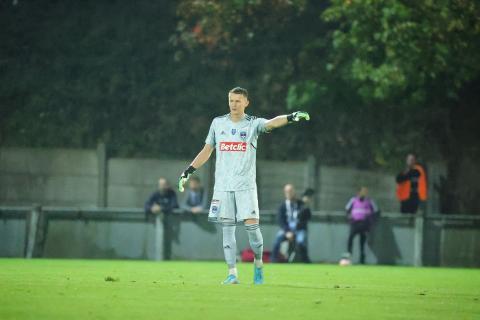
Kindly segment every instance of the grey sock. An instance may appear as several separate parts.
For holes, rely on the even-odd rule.
[[[236,227],[235,224],[222,224],[223,236],[223,246],[225,259],[227,264],[230,269],[235,268],[236,264],[236,244],[235,231]]]
[[[257,266],[260,266],[262,261],[263,251],[263,238],[261,233],[260,228],[258,223],[254,224],[245,225],[245,226],[249,240],[250,245],[255,255],[255,261],[257,262]]]

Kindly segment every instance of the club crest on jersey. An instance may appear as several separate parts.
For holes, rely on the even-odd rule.
[[[219,210],[219,206],[220,202],[219,200],[213,199],[211,203],[211,207],[210,210],[212,214],[218,214]]]
[[[245,131],[241,131],[240,134],[240,138],[243,140],[245,140],[247,136],[247,132]]]
[[[236,129],[232,129],[231,131],[232,135],[235,135],[236,133]]]

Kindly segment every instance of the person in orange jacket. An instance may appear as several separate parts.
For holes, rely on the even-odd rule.
[[[397,197],[401,204],[401,208],[400,209],[402,213],[416,213],[421,202],[427,200],[427,183],[425,170],[421,165],[417,164],[416,157],[414,154],[408,154],[406,160],[407,168],[402,172],[398,174],[396,178],[397,186]]]

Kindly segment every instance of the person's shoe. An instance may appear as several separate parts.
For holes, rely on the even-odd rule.
[[[254,265],[254,283],[255,285],[259,285],[264,283],[263,268],[259,268]]]
[[[234,284],[239,284],[238,278],[235,275],[231,274],[229,275],[228,275],[226,279],[221,283],[225,285]]]

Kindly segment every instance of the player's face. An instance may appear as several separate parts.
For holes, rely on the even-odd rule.
[[[229,93],[228,97],[229,99],[229,106],[231,115],[236,116],[240,116],[244,114],[245,110],[249,103],[248,99],[243,95],[241,94]]]

